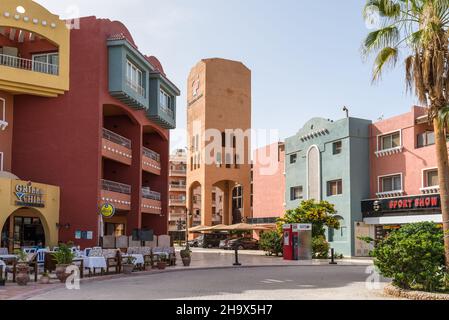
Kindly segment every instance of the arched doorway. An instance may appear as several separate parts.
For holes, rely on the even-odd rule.
[[[1,247],[8,248],[10,252],[13,252],[24,247],[46,247],[49,240],[49,231],[47,223],[42,214],[37,210],[33,208],[19,208],[8,217],[1,230]]]

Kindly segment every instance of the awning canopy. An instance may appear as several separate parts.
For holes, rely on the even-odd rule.
[[[269,228],[263,226],[257,225],[253,225],[244,223],[240,223],[240,224],[231,225],[229,226],[225,226],[218,228],[217,229],[215,226],[214,231],[246,231],[265,230],[269,230]]]

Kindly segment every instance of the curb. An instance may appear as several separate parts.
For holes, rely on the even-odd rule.
[[[384,294],[388,296],[399,298],[404,298],[410,300],[414,300],[429,301],[433,300],[444,301],[449,301],[449,294],[438,293],[434,293],[419,291],[415,291],[407,290],[399,288],[392,284],[387,284],[384,289]]]

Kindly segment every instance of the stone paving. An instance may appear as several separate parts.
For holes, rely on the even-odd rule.
[[[215,269],[231,268],[235,260],[234,252],[230,251],[203,249],[193,248],[192,263],[191,267],[187,268],[183,267],[180,259],[178,256],[178,265],[175,267],[171,267],[164,271],[153,270],[145,272],[134,273],[132,276],[118,275],[112,275],[100,277],[87,278],[83,279],[82,284],[89,283],[89,284],[98,282],[104,283],[110,280],[116,281],[123,278],[123,282],[134,281],[130,279],[142,276],[146,277],[161,273],[184,271],[197,271],[214,268]],[[285,261],[281,258],[269,257],[260,251],[243,251],[239,253],[239,260],[244,267],[253,267],[257,266],[262,267],[303,266],[301,267],[312,266],[328,266],[330,262],[325,260],[321,261],[305,262]],[[25,299],[50,291],[66,287],[54,279],[50,285],[42,285],[37,283],[31,282],[25,287],[20,287],[10,282],[7,283],[6,287],[0,287],[0,300],[7,299]],[[339,266],[367,266],[372,265],[372,259],[346,259],[342,260],[338,260]]]

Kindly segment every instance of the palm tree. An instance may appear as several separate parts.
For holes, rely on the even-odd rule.
[[[434,126],[441,198],[441,206],[443,218],[443,226],[445,234],[445,249],[446,265],[449,271],[449,172],[447,140],[449,113],[449,52],[448,48],[449,26],[449,0],[367,0],[364,10],[364,17],[368,22],[373,16],[373,12],[379,19],[379,29],[369,33],[364,42],[362,50],[365,57],[375,53],[373,81],[377,81],[386,67],[395,67],[400,57],[404,58],[406,75],[406,85],[409,91],[413,91],[421,103],[428,108],[429,122]]]

